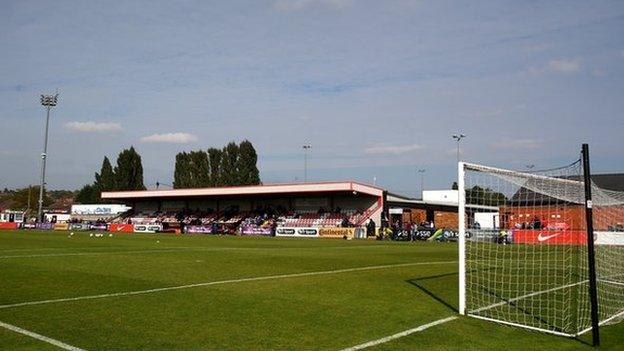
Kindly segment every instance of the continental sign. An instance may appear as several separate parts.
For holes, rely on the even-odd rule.
[[[69,224],[67,223],[57,223],[55,224],[53,229],[57,231],[64,230],[68,230],[69,228]]]
[[[328,238],[352,238],[355,236],[355,232],[356,228],[320,228],[319,230],[319,234],[321,237]]]

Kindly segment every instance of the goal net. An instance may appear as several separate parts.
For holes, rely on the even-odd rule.
[[[460,313],[474,317],[564,336],[574,337],[592,329],[590,298],[585,189],[582,164],[580,160],[568,166],[545,171],[531,172],[520,172],[466,163],[459,163],[459,175],[460,281]],[[624,314],[624,197],[624,193],[602,189],[592,182],[593,218],[598,309],[598,316],[601,324],[618,321]]]

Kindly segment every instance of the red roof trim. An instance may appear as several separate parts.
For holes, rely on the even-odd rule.
[[[336,181],[330,181],[326,182],[288,183],[235,186],[208,188],[163,189],[153,190],[131,191],[102,192],[102,198],[115,199],[146,198],[169,197],[176,197],[177,193],[181,193],[179,197],[189,196],[193,197],[198,196],[217,196],[256,195],[281,194],[290,192],[295,193],[316,193],[329,192],[354,191],[356,188],[355,183],[358,187],[368,188],[369,192],[363,191],[363,193],[375,196],[380,196],[375,192],[384,191],[382,188],[367,184],[351,181],[346,181],[342,182]],[[282,191],[278,189],[271,191],[264,192],[260,191],[256,193],[250,192],[245,192],[246,189],[254,188],[265,189],[271,187],[292,187],[296,188],[286,191]],[[308,189],[316,185],[321,186],[329,186],[333,185],[346,187],[346,189]],[[185,194],[194,191],[230,192],[223,194]],[[241,189],[241,194],[236,194],[237,189]],[[297,186],[306,189],[296,190]],[[157,193],[148,195],[146,193]]]

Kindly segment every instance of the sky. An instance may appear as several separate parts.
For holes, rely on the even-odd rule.
[[[462,160],[511,169],[524,169],[529,163],[543,169],[568,164],[578,159],[581,143],[589,142],[593,172],[624,172],[624,1],[436,1],[383,0],[115,1],[0,1],[0,8],[0,187],[16,188],[38,183],[46,113],[39,103],[39,94],[60,92],[58,106],[51,111],[47,182],[50,189],[76,189],[91,182],[105,155],[114,160],[121,149],[134,146],[142,156],[146,186],[172,183],[176,152],[221,147],[230,141],[250,140],[257,149],[262,181],[269,184],[304,180],[304,144],[312,145],[308,159],[308,180],[355,180],[380,185],[394,192],[418,197],[423,176],[425,189],[448,189],[456,178],[456,144],[450,135],[460,132],[468,136],[460,142]]]

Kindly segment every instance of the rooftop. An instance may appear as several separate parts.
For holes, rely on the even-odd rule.
[[[353,181],[342,181],[340,182],[319,182],[257,185],[247,186],[216,187],[208,188],[152,190],[108,192],[102,192],[101,199],[130,199],[163,198],[200,197],[212,197],[258,195],[302,194],[326,193],[331,192],[345,192],[360,193],[373,196],[382,196],[384,189],[375,186]]]

